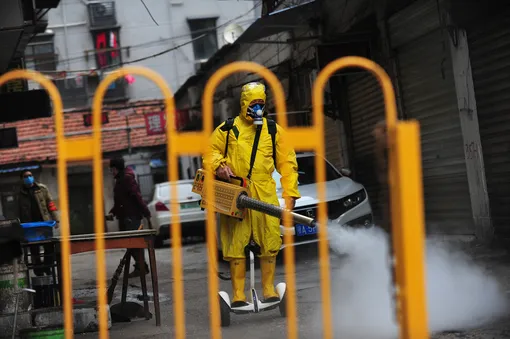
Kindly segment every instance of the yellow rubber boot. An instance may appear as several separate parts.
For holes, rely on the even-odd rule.
[[[246,265],[246,259],[232,259],[230,262],[230,269],[233,294],[231,305],[233,307],[246,306],[246,296],[244,290],[245,285]]]
[[[273,302],[279,300],[279,295],[276,293],[274,285],[274,278],[276,266],[276,262],[275,258],[261,258],[260,261],[261,266],[262,284],[264,300],[266,302]]]

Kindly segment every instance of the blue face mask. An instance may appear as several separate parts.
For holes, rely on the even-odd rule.
[[[248,107],[248,109],[247,114],[253,119],[255,124],[259,124],[262,123],[263,119],[264,107],[266,105],[260,104],[255,104]]]
[[[23,178],[24,184],[28,185],[32,185],[34,182],[34,177],[32,176],[27,176],[29,177],[25,177],[24,180]]]

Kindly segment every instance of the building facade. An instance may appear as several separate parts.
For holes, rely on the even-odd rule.
[[[103,172],[104,210],[100,213],[107,213],[113,205],[113,189],[114,179],[109,170],[109,158],[123,156],[127,166],[131,167],[137,175],[143,198],[147,201],[151,201],[154,182],[167,181],[165,164],[161,165],[161,159],[166,147],[166,134],[148,135],[144,115],[160,114],[162,110],[162,101],[151,102],[143,101],[142,104],[134,102],[135,109],[131,115],[123,115],[122,110],[107,108],[103,113],[105,120],[102,133],[102,146],[104,162]],[[18,147],[0,150],[0,214],[10,217],[17,217],[17,196],[21,185],[20,172],[28,169],[33,173],[37,181],[47,185],[58,206],[60,198],[58,189],[56,160],[58,156],[56,152],[55,130],[53,117],[26,120],[5,124],[3,128],[16,128],[18,137]],[[68,194],[70,205],[71,234],[93,233],[93,207],[92,161],[68,162]],[[89,109],[66,112],[64,122],[64,132],[66,138],[91,136],[92,131],[91,127],[85,120],[91,113]],[[119,229],[117,223],[108,222],[109,232]]]
[[[137,0],[107,1],[63,0],[57,8],[48,12],[48,26],[45,34],[36,35],[25,51],[26,66],[52,76],[56,81],[64,101],[65,108],[83,107],[89,105],[96,88],[105,75],[123,65],[137,65],[147,67],[160,74],[174,91],[220,48],[225,44],[225,30],[235,24],[242,28],[249,26],[260,12],[260,6],[254,1],[220,0],[178,0],[142,2]],[[120,79],[109,87],[104,100],[112,102],[161,98],[160,90],[151,81],[138,77],[134,82],[130,79]],[[31,84],[32,89],[38,86]]]
[[[510,106],[506,88],[510,77],[508,57],[510,41],[507,32],[508,5],[504,3],[448,0],[390,0],[373,2],[362,0],[352,2],[331,0],[303,2],[299,4],[267,0],[265,7],[273,10],[254,23],[228,50],[220,51],[216,63],[204,65],[202,76],[190,78],[176,94],[179,107],[199,106],[197,100],[209,75],[226,63],[238,60],[250,60],[260,63],[275,72],[285,89],[289,122],[293,111],[310,111],[310,91],[316,74],[330,62],[341,57],[355,55],[373,60],[385,68],[393,81],[400,119],[417,119],[420,124],[426,225],[429,233],[470,237],[488,242],[508,237],[510,170],[510,158],[507,128],[510,118],[506,111]],[[380,87],[374,76],[362,69],[347,68],[334,74],[326,86],[324,103],[326,155],[338,166],[349,167],[353,172],[353,177],[367,188],[376,218],[380,217],[382,202],[378,200],[382,189],[377,180],[372,131],[377,122],[385,119],[384,104]],[[258,76],[240,74],[227,79],[217,91],[216,114],[222,118],[237,114],[235,89]],[[309,120],[293,121],[306,124]]]
[[[289,126],[309,125],[311,121],[312,87],[318,72],[319,66],[315,47],[318,41],[320,9],[317,1],[298,1],[278,2],[274,8],[264,2],[264,8],[277,10],[277,14],[266,14],[251,25],[233,44],[225,45],[217,54],[201,67],[196,75],[190,78],[180,87],[175,96],[178,108],[191,110],[198,121],[201,117],[202,104],[201,99],[206,83],[213,73],[223,66],[235,61],[250,61],[263,65],[276,74],[285,91]],[[218,124],[229,117],[239,114],[240,106],[240,89],[246,83],[252,81],[265,81],[256,74],[241,72],[225,78],[217,89],[214,101],[215,123]],[[338,119],[339,110],[328,86],[325,91],[326,127],[325,135],[328,143],[327,154],[328,159],[339,168],[348,165],[346,142],[341,140],[344,136],[342,120]],[[192,177],[201,164],[201,157],[190,157],[182,161],[182,173],[188,173]],[[272,90],[266,83],[268,97],[266,107],[270,118],[277,119]]]
[[[193,74],[230,39],[226,33],[237,34],[252,23],[261,10],[260,3],[253,1],[221,0],[191,0],[143,1],[133,0],[111,1],[64,0],[47,10],[41,9],[36,13],[43,16],[47,25],[31,36],[30,43],[25,48],[21,60],[25,67],[43,73],[54,81],[63,99],[66,137],[91,135],[90,108],[96,89],[105,76],[122,66],[133,65],[146,67],[160,74],[172,89],[176,89],[182,82]],[[151,201],[154,183],[167,181],[164,105],[161,92],[154,83],[141,77],[122,77],[109,86],[104,97],[102,136],[104,159],[122,155],[137,175],[144,200]],[[53,120],[50,114],[42,118],[12,122],[2,127],[15,131],[16,141],[11,148],[0,148],[0,212],[9,217],[14,216],[19,183],[19,171],[30,168],[39,180],[48,186],[57,203],[59,199],[56,178],[55,130]],[[71,227],[72,234],[93,232],[91,163],[70,163],[68,171]],[[104,173],[105,213],[111,209],[113,181],[105,161]],[[179,111],[176,115],[176,128],[183,129],[189,120],[188,111]],[[28,81],[29,94],[41,88],[38,84]],[[118,225],[110,224],[110,230],[116,230]]]

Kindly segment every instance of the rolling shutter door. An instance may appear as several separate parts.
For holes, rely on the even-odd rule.
[[[397,56],[400,85],[404,114],[407,119],[417,119],[420,124],[424,191],[425,215],[427,230],[432,233],[457,234],[474,234],[474,226],[463,144],[463,140],[458,110],[454,79],[447,32],[441,30],[439,12],[440,0],[419,0],[393,16],[388,21],[392,48],[396,50]]]
[[[341,143],[342,131],[338,125],[338,121],[331,118],[327,116],[324,116],[324,121],[326,150],[325,151],[326,157],[338,170],[345,165],[342,160],[342,148]]]
[[[508,20],[510,12],[506,11],[501,17],[477,23],[468,33],[468,40],[480,131],[489,199],[493,224],[496,234],[500,236],[510,236],[510,98],[510,27]]]
[[[375,217],[379,219],[381,215],[380,202],[378,201],[379,185],[377,179],[374,155],[374,139],[372,135],[372,130],[377,122],[384,119],[384,104],[381,90],[375,77],[371,74],[360,74],[347,76],[348,96],[348,100],[351,124],[352,146],[352,166],[354,173],[354,179],[365,186],[368,193]]]
[[[459,234],[474,234],[474,227],[463,145],[463,141],[458,110],[449,46],[444,46],[442,33],[439,28],[397,49],[404,112],[407,119],[417,119],[420,123],[426,223],[428,230],[434,233]]]

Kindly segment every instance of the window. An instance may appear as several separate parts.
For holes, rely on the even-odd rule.
[[[53,36],[43,36],[35,37],[33,42],[28,45],[25,50],[25,60],[26,68],[42,72],[49,71],[56,71],[56,56],[54,47]]]
[[[204,60],[208,59],[215,54],[218,49],[217,33],[216,28],[216,24],[217,18],[209,18],[207,19],[198,19],[188,20],[189,28],[190,26],[191,36],[193,40],[193,48],[195,60]],[[203,36],[200,38],[198,37]]]
[[[315,156],[311,155],[311,156],[297,156],[298,170],[298,186],[305,185],[314,184],[316,183],[315,162]],[[342,177],[340,173],[330,164],[327,162],[325,163],[326,169],[326,181],[330,181],[338,179]],[[273,171],[273,177],[276,182],[276,188],[281,190],[281,185],[280,181],[281,175],[277,171]]]
[[[119,37],[119,33],[117,29],[108,29],[110,30],[93,31],[93,40],[95,51],[96,64],[98,69],[114,67],[115,66],[121,66],[122,61],[121,58],[121,53]]]

